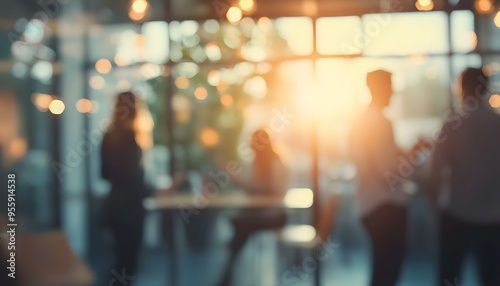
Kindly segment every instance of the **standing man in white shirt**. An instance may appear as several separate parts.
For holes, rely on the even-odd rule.
[[[383,114],[384,109],[388,106],[393,93],[392,86],[391,73],[383,70],[377,70],[367,74],[367,84],[372,96],[372,100],[367,111],[356,120],[350,135],[351,156],[357,168],[358,198],[363,224],[370,237],[372,249],[372,265],[371,286],[391,286],[396,284],[405,257],[406,243],[407,211],[407,194],[403,192],[399,186],[387,180],[387,174],[398,174],[398,170],[403,154],[396,146],[391,123]]]
[[[439,285],[456,282],[461,285],[461,270],[465,256],[469,253],[474,254],[479,270],[480,284],[484,286],[500,286],[500,116],[494,112],[488,103],[488,79],[481,69],[469,68],[462,73],[460,86],[461,90],[462,107],[447,118],[435,148],[432,160],[429,192],[434,198],[443,197],[440,224],[440,270]],[[444,197],[440,191],[445,182],[449,187],[449,192]]]

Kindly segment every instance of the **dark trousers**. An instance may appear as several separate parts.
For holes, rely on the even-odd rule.
[[[399,277],[400,272],[405,256],[406,249],[407,213],[406,208],[394,205],[387,204],[379,207],[363,219],[363,223],[369,235],[372,249],[372,273],[370,286],[390,286],[395,285]]]
[[[114,270],[120,273],[125,272],[127,276],[134,276],[136,275],[143,235],[143,228],[145,212],[141,204],[142,200],[131,196],[111,194],[106,200],[104,205],[105,209],[105,222],[112,235],[115,264]]]
[[[461,271],[464,259],[467,253],[471,253],[477,261],[479,278],[482,286],[496,286],[500,285],[500,224],[478,224],[466,222],[444,213],[441,215],[440,238],[440,255],[439,264],[440,270],[439,285],[455,285],[456,282],[461,285]]]

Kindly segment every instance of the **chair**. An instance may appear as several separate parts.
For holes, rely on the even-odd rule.
[[[27,236],[19,238],[17,250],[18,265],[20,277],[23,286],[82,286],[91,285],[94,281],[94,275],[86,265],[79,258],[75,256],[71,249],[64,233],[56,231],[47,233]]]
[[[313,257],[317,264],[314,270],[314,274],[315,285],[320,285],[320,277],[321,259],[314,258],[314,256],[321,248],[322,244],[327,242],[330,234],[332,230],[338,204],[338,195],[330,195],[320,208],[320,214],[313,226],[311,225],[289,225],[287,226],[279,232],[278,237],[282,245],[294,248],[298,250],[307,250],[311,251]]]

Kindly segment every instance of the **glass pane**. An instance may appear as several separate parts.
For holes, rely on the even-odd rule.
[[[333,17],[331,18],[319,18],[317,21],[317,49],[320,54],[356,54],[361,53],[361,49],[363,48],[363,35],[361,27],[361,21],[359,17]]]
[[[291,53],[297,55],[308,55],[312,53],[313,46],[313,42],[312,23],[311,19],[306,17],[295,17],[293,18],[282,18],[276,19],[276,27],[280,36],[286,40]]]
[[[480,50],[487,51],[500,51],[500,29],[495,25],[494,20],[494,15],[483,15],[478,17],[478,26],[479,42],[479,46]]]
[[[233,60],[259,62],[279,57],[295,55],[307,55],[312,53],[312,23],[310,19],[303,17],[281,18],[273,20],[264,17],[257,20],[249,18],[243,18],[237,25],[226,22],[218,22],[214,20],[208,20],[202,23],[194,21],[172,22],[170,26],[172,45],[171,56],[172,60],[177,62],[187,60],[199,63],[208,61],[209,62],[228,61]]]
[[[375,14],[365,15],[362,17],[365,36],[364,42],[365,46],[364,52],[368,55],[405,55],[427,53],[447,53],[449,48],[448,45],[448,26],[446,14],[442,12],[427,12],[425,13],[408,13],[386,14]]]
[[[383,69],[392,72],[394,95],[388,114],[395,125],[395,133],[398,144],[403,148],[411,146],[419,136],[430,135],[433,130],[439,126],[440,117],[448,107],[450,102],[448,87],[448,59],[444,57],[413,57],[401,59],[381,59],[367,58],[352,60],[328,59],[318,60],[317,69],[320,92],[326,95],[321,102],[323,112],[317,111],[317,115],[321,113],[320,132],[327,143],[323,143],[332,150],[332,146],[336,146],[337,156],[344,156],[347,147],[347,135],[352,119],[365,109],[371,100],[369,92],[366,86],[366,73],[376,69]]]
[[[474,31],[474,14],[470,11],[465,10],[461,11],[455,11],[451,13],[452,52],[469,52],[475,49],[477,42],[477,37]]]

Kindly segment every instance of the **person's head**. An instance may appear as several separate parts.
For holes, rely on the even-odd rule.
[[[376,71],[369,72],[366,77],[366,82],[369,89],[371,93],[372,98],[372,102],[371,104],[378,107],[383,108],[389,105],[391,97],[393,92],[392,87],[391,73],[384,70],[374,70]]]
[[[251,146],[257,156],[260,153],[273,150],[272,141],[271,143],[271,138],[267,130],[266,130],[262,128],[256,131],[252,134],[251,141]]]
[[[135,95],[131,92],[123,92],[118,95],[116,99],[115,107],[113,112],[112,123],[112,127],[115,128],[133,129],[135,120],[137,115],[137,100]]]
[[[484,96],[488,90],[488,76],[483,73],[481,69],[475,68],[466,68],[462,73],[459,80],[460,94],[463,100],[469,96],[478,97]]]

